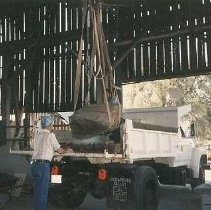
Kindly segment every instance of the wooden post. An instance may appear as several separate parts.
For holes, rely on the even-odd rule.
[[[3,56],[2,75],[2,90],[1,88],[2,94],[2,102],[1,100],[2,106],[2,123],[4,134],[2,135],[6,138],[0,139],[0,143],[1,145],[6,144],[6,139],[8,138],[9,132],[7,129],[7,125],[8,127],[10,123],[10,119],[11,95],[11,84],[7,81],[9,81],[9,73],[11,69],[11,55],[7,54],[8,55]]]

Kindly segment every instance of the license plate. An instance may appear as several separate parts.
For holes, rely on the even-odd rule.
[[[56,183],[61,184],[62,182],[62,175],[51,175],[51,183]]]

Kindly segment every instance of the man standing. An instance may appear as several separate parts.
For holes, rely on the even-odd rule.
[[[68,152],[72,152],[72,149],[69,148],[64,150],[58,142],[55,135],[52,131],[53,131],[53,119],[50,115],[46,115],[41,118],[41,131],[38,132],[35,136],[31,145],[33,152],[31,165],[31,169],[33,181],[34,193],[34,202],[35,210],[47,210],[48,208],[48,191],[50,180],[50,163],[53,157],[55,151],[61,154]]]

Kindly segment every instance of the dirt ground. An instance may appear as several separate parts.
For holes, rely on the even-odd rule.
[[[196,193],[192,192],[190,187],[188,186],[184,187],[172,186],[161,186],[160,194],[161,194],[159,206],[158,210],[201,210],[200,205],[200,199],[198,195]],[[20,196],[16,198],[12,198],[8,201],[2,206],[1,210],[33,210],[32,197],[31,193],[27,192],[22,192]],[[98,200],[94,198],[89,194],[88,194],[85,199],[81,206],[74,210],[107,210],[105,199]],[[50,204],[49,205],[49,210],[62,210],[62,208],[56,208]]]

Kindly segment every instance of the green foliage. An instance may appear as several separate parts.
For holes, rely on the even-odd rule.
[[[202,76],[183,78],[174,79],[168,80],[145,82],[137,84],[133,84],[127,85],[123,87],[123,104],[124,108],[139,107],[150,107],[173,106],[180,106],[190,104],[192,105],[192,112],[191,114],[197,125],[198,135],[199,138],[205,140],[211,140],[211,76],[207,75],[202,75]]]

